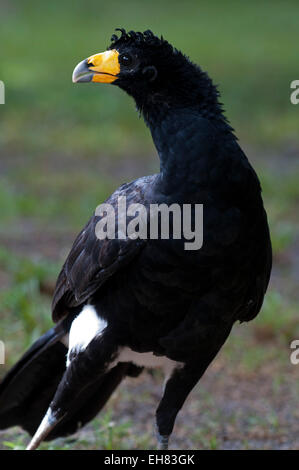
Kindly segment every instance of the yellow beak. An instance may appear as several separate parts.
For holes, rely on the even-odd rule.
[[[115,50],[109,50],[105,52],[93,55],[79,63],[75,68],[73,72],[72,79],[73,83],[84,82],[111,83],[115,81],[120,71],[120,65],[118,59],[119,53]]]

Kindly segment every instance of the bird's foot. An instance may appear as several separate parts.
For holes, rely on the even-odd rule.
[[[168,450],[169,436],[167,435],[160,435],[157,431],[158,446],[158,450]]]

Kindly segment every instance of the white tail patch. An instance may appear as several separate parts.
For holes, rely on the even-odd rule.
[[[100,317],[97,313],[95,309],[92,305],[85,305],[81,312],[79,314],[73,321],[70,329],[69,336],[69,348],[67,358],[67,366],[69,365],[71,360],[71,356],[75,353],[76,354],[86,349],[88,345],[95,336],[99,336],[107,326],[107,322]]]
[[[26,450],[35,450],[40,444],[47,436],[50,432],[63,417],[62,415],[59,419],[56,419],[53,415],[51,408],[48,408],[48,409],[43,419],[34,435],[31,440],[29,444],[26,448]]]

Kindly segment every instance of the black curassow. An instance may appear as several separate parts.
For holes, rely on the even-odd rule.
[[[122,28],[120,36],[114,34],[109,49],[80,62],[73,72],[73,82],[111,83],[118,86],[132,96],[150,131],[160,159],[160,172],[123,185],[107,201],[119,216],[118,198],[126,198],[126,203],[143,205],[148,215],[151,204],[178,205],[180,209],[186,204],[192,205],[191,222],[195,223],[195,204],[203,206],[203,245],[197,250],[185,249],[185,238],[175,236],[173,219],[169,237],[136,237],[122,236],[98,239],[95,228],[104,215],[95,213],[76,239],[57,280],[53,301],[53,319],[56,325],[33,345],[3,379],[0,385],[0,430],[18,424],[34,436],[27,449],[35,449],[41,441],[71,434],[94,417],[101,409],[124,377],[138,375],[144,367],[162,366],[168,378],[156,414],[157,435],[160,448],[166,449],[177,415],[189,393],[199,380],[226,340],[235,322],[253,320],[261,308],[271,272],[271,242],[258,177],[241,149],[218,100],[219,94],[208,75],[165,40],[154,35],[151,31],[126,33]]]

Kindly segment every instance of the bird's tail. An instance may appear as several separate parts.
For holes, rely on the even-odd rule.
[[[61,341],[68,329],[68,325],[60,324],[50,330],[35,342],[31,347],[7,374],[0,384],[0,429],[5,429],[16,425],[20,426],[32,435],[35,433],[47,410],[65,371],[67,348]],[[127,363],[121,363],[84,389],[72,404],[72,408],[68,413],[47,436],[47,440],[72,434],[80,427],[91,420],[100,411],[123,378],[127,375],[133,376],[139,373],[140,369]]]
[[[46,410],[54,394],[64,372],[65,368],[67,348],[60,340],[66,333],[65,329],[66,324],[60,323],[39,338],[11,369],[0,383],[0,429],[4,429],[12,426],[19,425],[31,434],[34,432]]]

